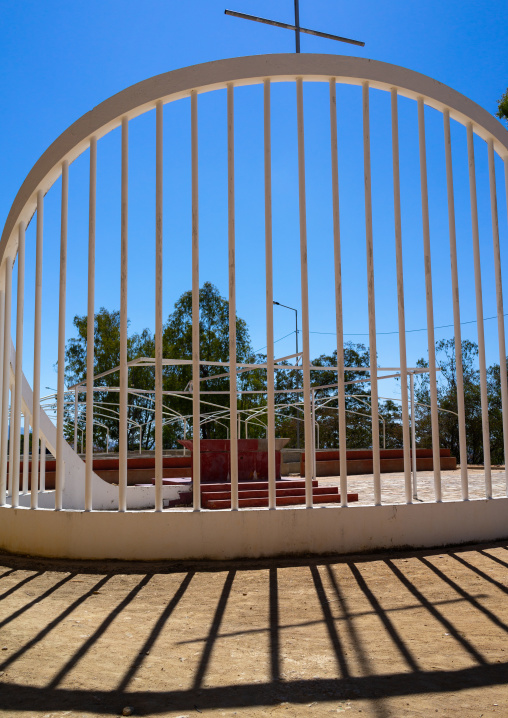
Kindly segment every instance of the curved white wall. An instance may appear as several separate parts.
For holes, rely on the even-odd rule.
[[[327,554],[348,554],[382,549],[430,547],[508,538],[508,499],[504,499],[367,507],[259,510],[193,512],[189,511],[155,512],[79,512],[0,508],[0,550],[47,557],[91,559],[158,560],[257,558],[282,555]]]

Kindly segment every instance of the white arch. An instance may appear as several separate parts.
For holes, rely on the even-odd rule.
[[[504,159],[508,159],[508,131],[482,107],[457,91],[423,74],[383,62],[354,57],[314,54],[278,54],[236,58],[201,64],[164,73],[131,86],[106,100],[84,115],[59,136],[37,161],[23,183],[10,209],[0,242],[0,264],[6,253],[14,256],[16,249],[16,229],[20,221],[28,223],[36,210],[38,190],[46,193],[60,176],[63,162],[71,163],[88,148],[92,137],[99,139],[121,125],[123,118],[131,119],[156,108],[156,103],[161,100],[164,104],[189,96],[192,90],[201,93],[224,88],[231,83],[236,86],[260,84],[267,78],[272,82],[295,81],[299,76],[306,81],[327,82],[334,77],[338,83],[360,85],[367,80],[369,87],[388,91],[395,87],[399,95],[416,100],[423,98],[425,104],[442,112],[448,110],[451,118],[464,125],[471,122],[475,133],[486,141],[492,140],[494,150]]]

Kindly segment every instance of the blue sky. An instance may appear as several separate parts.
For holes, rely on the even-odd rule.
[[[294,36],[290,32],[225,16],[224,7],[293,22],[293,0],[188,0],[184,2],[109,0],[22,2],[2,0],[1,89],[4,109],[1,122],[0,218],[3,224],[16,193],[28,171],[49,144],[76,119],[109,96],[152,75],[193,64],[234,56],[294,51]],[[366,41],[365,49],[302,35],[302,51],[361,56],[404,66],[441,80],[494,113],[498,99],[508,84],[506,50],[507,4],[452,0],[439,2],[301,0],[301,25]],[[245,88],[236,92],[236,142],[238,278],[238,312],[249,324],[254,350],[265,346],[261,88]],[[327,86],[305,87],[311,321],[313,354],[332,351],[335,342],[329,184]],[[339,127],[340,157],[345,286],[345,330],[352,341],[367,341],[368,326],[365,293],[365,253],[359,88],[345,87],[339,89]],[[279,85],[273,93],[275,300],[300,307],[296,167],[296,134],[294,88]],[[154,119],[153,112],[131,123],[129,316],[133,330],[153,325],[153,253]],[[213,281],[226,294],[227,207],[225,189],[225,93],[200,99],[200,213],[202,257],[201,278]],[[165,315],[179,295],[190,287],[190,238],[188,101],[165,109]],[[388,181],[391,158],[388,100],[380,91],[371,93],[374,228],[378,332],[397,330],[394,263],[392,189]],[[400,104],[407,329],[426,327],[420,220],[416,109],[408,100]],[[119,133],[115,132],[99,143],[96,307],[118,308],[119,274],[116,270],[119,239]],[[428,110],[429,176],[436,325],[452,323],[441,117]],[[87,154],[71,166],[68,333],[72,331],[72,316],[86,310]],[[56,325],[59,183],[46,199],[44,331],[42,386],[55,386]],[[465,138],[463,127],[453,128],[462,312],[463,321],[475,320]],[[478,191],[486,316],[495,315],[485,143],[477,142]],[[379,363],[398,365],[397,334],[379,334]],[[32,302],[34,229],[32,222],[27,235],[27,307]],[[426,354],[426,332],[408,333],[409,363]],[[275,337],[282,337],[293,330],[293,313],[275,308]],[[488,362],[496,361],[496,321],[486,322]],[[506,271],[506,199],[499,193],[503,262]],[[25,372],[30,376],[31,325],[27,308]],[[291,353],[295,335],[277,343],[277,355]],[[464,335],[475,340],[476,327],[464,325]],[[451,328],[436,331],[436,339],[452,336]]]

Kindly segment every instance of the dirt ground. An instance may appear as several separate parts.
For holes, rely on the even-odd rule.
[[[363,718],[508,716],[508,543],[450,549],[341,558],[329,557],[217,563],[158,564],[66,562],[0,555],[0,716],[51,718],[69,716],[102,718],[121,715],[126,706],[137,716],[272,716],[279,717],[332,715],[343,712]]]

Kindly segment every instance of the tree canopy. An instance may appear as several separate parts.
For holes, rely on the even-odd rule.
[[[140,365],[129,368],[128,446],[131,451],[138,448],[141,434],[142,449],[152,449],[154,443],[154,367]],[[200,358],[213,362],[227,362],[229,358],[229,303],[209,281],[200,288]],[[165,448],[176,448],[184,433],[184,424],[181,417],[189,417],[188,436],[192,436],[192,395],[183,393],[192,379],[192,366],[186,365],[163,367],[163,390],[174,394],[164,396],[164,419],[163,441]],[[217,412],[216,416],[201,425],[201,438],[226,438],[229,425],[229,372],[226,366],[201,365],[201,414]],[[320,448],[334,448],[338,447],[337,380],[337,354],[335,350],[331,355],[323,354],[312,360],[312,364],[326,369],[311,372],[311,386],[333,385],[316,393],[319,400],[330,398],[330,402],[317,410],[320,433]],[[118,444],[119,392],[112,390],[119,386],[119,372],[115,371],[97,379],[94,385],[102,389],[94,393],[96,427],[94,431],[94,444],[99,451],[106,448],[106,426],[109,431],[110,446],[114,450]],[[275,389],[287,391],[276,395],[276,435],[290,438],[289,446],[296,446],[297,415],[303,419],[303,411],[290,405],[302,401],[302,393],[292,391],[302,386],[301,370],[290,369],[288,362],[281,362],[287,369],[275,372]],[[187,290],[177,301],[163,328],[163,357],[169,359],[192,359],[192,292]],[[370,387],[368,382],[346,383],[347,441],[349,448],[367,448],[371,446]],[[120,364],[120,313],[102,307],[94,317],[95,375],[115,369]],[[86,381],[87,316],[74,316],[76,335],[66,343],[66,384],[72,386]],[[266,406],[266,369],[238,372],[237,385],[239,391],[260,391],[252,394],[239,393],[238,406],[243,422],[248,415],[246,411]],[[237,345],[237,362],[244,364],[265,363],[266,356],[253,353],[247,323],[237,316],[236,323]],[[387,428],[387,446],[401,446],[400,405],[380,401],[380,415]],[[143,357],[154,357],[154,336],[148,328],[128,335],[128,361]],[[347,343],[344,347],[345,365],[351,367],[370,367],[369,350],[362,344]],[[249,423],[249,437],[264,437],[266,433],[266,413]],[[69,405],[66,412],[66,436],[72,442],[74,427],[73,408]],[[345,371],[345,382],[369,378],[369,372]],[[80,393],[79,430],[85,431],[84,393]],[[225,393],[209,394],[211,390]],[[242,437],[246,432],[242,423]]]
[[[508,126],[508,88],[498,102],[498,110],[496,116],[500,119],[504,119]]]
[[[453,339],[436,341],[436,361],[441,370],[438,374],[438,406],[446,411],[439,411],[439,423],[441,447],[450,449],[453,456],[459,458],[459,438],[457,410],[457,387],[455,353],[455,343]],[[478,345],[470,340],[462,340],[462,357],[468,464],[483,464],[483,451],[482,418],[480,384],[480,373],[477,365]],[[495,364],[487,368],[487,390],[488,394],[491,459],[494,464],[504,462],[499,364]],[[417,445],[429,448],[432,444],[430,408],[430,387],[428,374],[423,374],[416,380],[415,400],[427,406],[417,407],[416,418]],[[428,366],[427,360],[419,359],[418,366]]]

